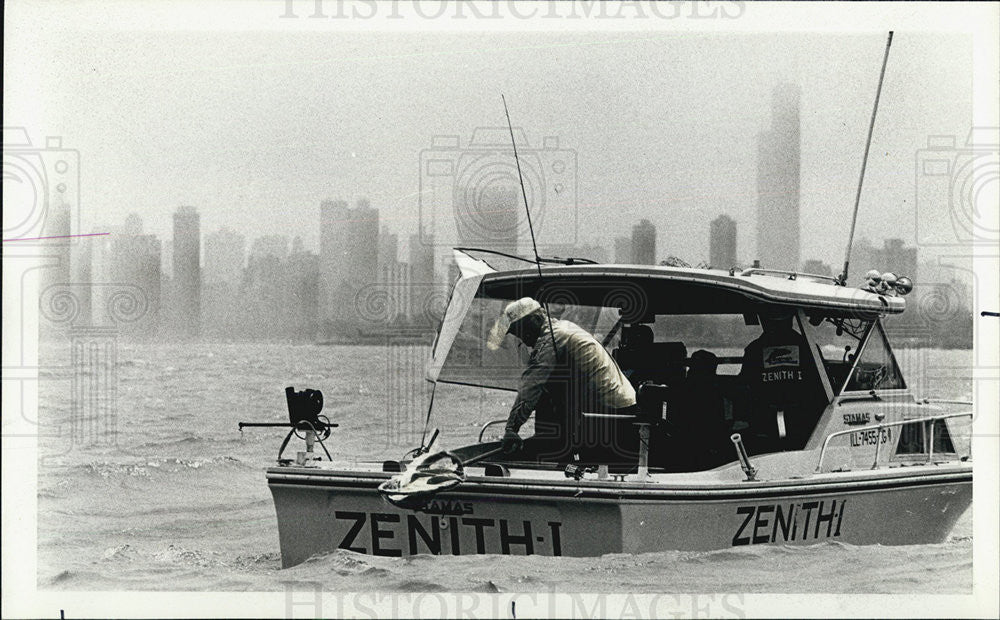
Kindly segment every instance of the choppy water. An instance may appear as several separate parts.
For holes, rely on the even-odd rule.
[[[427,394],[421,376],[426,347],[348,347],[275,344],[118,345],[115,385],[98,393],[116,404],[110,423],[117,430],[112,443],[86,429],[71,430],[71,388],[101,374],[97,368],[70,364],[68,344],[44,346],[39,418],[42,427],[38,487],[38,584],[41,589],[92,590],[283,590],[290,584],[321,584],[326,591],[354,591],[767,592],[917,592],[970,592],[972,576],[972,514],[967,511],[946,543],[902,547],[854,546],[828,542],[806,547],[764,546],[706,552],[671,552],[591,558],[418,556],[413,558],[369,557],[340,550],[282,571],[274,510],[262,470],[273,461],[284,431],[276,429],[237,430],[237,421],[279,421],[285,418],[284,386],[322,388],[326,399],[325,412],[342,424],[330,441],[336,455],[356,461],[397,457],[419,443]],[[898,354],[910,381],[928,395],[969,399],[971,351],[921,351]],[[451,387],[438,393],[436,410],[453,412],[450,419],[434,419],[449,447],[473,440],[482,422],[506,416],[505,393],[475,397]]]

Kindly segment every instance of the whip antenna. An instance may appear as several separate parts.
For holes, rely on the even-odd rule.
[[[516,143],[508,110],[504,95],[501,94],[512,142],[514,157],[517,168],[526,213],[536,266],[538,267],[539,277],[541,277],[540,257],[537,250],[537,246],[524,184],[516,148]]]
[[[539,288],[541,288],[542,282],[542,277],[541,260],[539,256],[528,203],[522,174],[516,148],[516,141],[514,136],[508,108],[503,94],[501,94],[512,142],[514,157],[517,168],[528,223],[536,266],[539,278]],[[551,316],[548,310],[547,302],[541,301],[544,306],[553,345],[553,353],[557,355],[556,343],[552,326]]]
[[[889,31],[874,104],[869,126],[857,191],[843,270],[838,279],[840,285],[846,285],[849,269],[850,256],[852,248],[864,176],[869,153],[873,130],[885,73],[889,52],[894,32]]]

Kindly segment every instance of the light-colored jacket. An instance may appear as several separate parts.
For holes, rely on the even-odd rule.
[[[609,412],[632,406],[636,403],[635,390],[605,348],[589,333],[570,321],[552,319],[552,335],[547,321],[530,354],[528,364],[522,374],[518,395],[508,420],[507,429],[517,431],[546,394],[554,402],[569,408],[571,413],[581,412]]]

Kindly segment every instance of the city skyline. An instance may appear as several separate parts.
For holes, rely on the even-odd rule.
[[[421,337],[436,325],[438,308],[456,274],[453,268],[438,270],[435,261],[436,247],[418,234],[411,237],[409,254],[402,258],[398,236],[379,222],[379,209],[360,197],[352,208],[346,200],[322,201],[325,253],[306,250],[300,236],[264,235],[248,240],[227,226],[214,231],[201,231],[199,210],[192,206],[180,206],[174,213],[176,235],[166,241],[145,232],[143,219],[133,212],[111,235],[85,239],[54,272],[68,279],[45,285],[57,290],[66,284],[105,283],[81,288],[79,323],[105,324],[111,317],[111,302],[122,290],[131,290],[140,308],[136,320],[125,325],[122,334],[130,338],[172,337],[221,339],[286,339],[337,342],[370,337],[387,328]],[[869,268],[909,276],[917,282],[917,303],[925,295],[947,295],[954,308],[969,308],[971,288],[961,267],[933,263],[899,238],[884,238],[879,245],[864,235],[857,239],[852,255],[856,266],[847,285],[861,285]],[[667,248],[658,251],[658,230],[644,218],[633,225],[631,236],[616,238],[613,262],[639,264],[677,264]],[[751,261],[737,258],[738,226],[722,213],[713,219],[705,242],[718,265],[701,262],[698,267],[749,267]],[[591,258],[601,263],[611,258],[606,246],[590,242],[553,248],[558,256]],[[797,267],[799,272],[831,276],[831,264],[810,256]],[[170,277],[164,268],[170,261],[181,268],[181,277]],[[169,261],[164,249],[173,248]]]
[[[668,36],[649,41],[626,33],[609,35],[605,46],[586,45],[584,34],[451,36],[436,39],[424,34],[375,34],[363,39],[220,37],[182,41],[172,34],[126,40],[110,32],[109,52],[76,47],[68,37],[70,63],[30,59],[24,69],[54,85],[28,108],[10,100],[8,117],[26,119],[31,108],[58,104],[69,91],[93,101],[116,100],[114,113],[97,110],[87,125],[52,122],[34,131],[63,138],[63,147],[80,151],[80,230],[101,233],[100,221],[120,221],[132,210],[143,214],[148,233],[167,239],[174,205],[197,204],[206,231],[229,225],[248,238],[268,234],[301,235],[305,248],[319,252],[319,228],[312,225],[322,199],[364,195],[380,207],[380,220],[399,236],[402,252],[421,227],[421,156],[439,136],[454,136],[451,158],[457,165],[478,128],[506,125],[498,92],[505,91],[527,176],[553,162],[540,155],[549,136],[558,137],[558,149],[576,154],[562,202],[547,200],[547,208],[573,208],[577,225],[552,228],[542,217],[540,244],[577,243],[597,230],[607,237],[595,240],[610,249],[613,237],[627,235],[637,219],[648,218],[659,231],[683,229],[691,233],[670,239],[669,253],[694,264],[709,258],[702,247],[711,219],[724,212],[744,231],[757,230],[757,135],[771,128],[771,96],[776,85],[790,82],[801,90],[800,228],[802,253],[835,264],[842,259],[885,37],[825,34]],[[964,36],[897,33],[875,130],[858,223],[859,230],[887,229],[911,244],[916,237],[914,162],[931,135],[953,135],[961,145],[969,131],[971,112],[971,42]],[[379,88],[406,83],[414,75],[423,76],[390,102],[372,96]],[[487,47],[482,55],[463,55],[463,64],[428,60],[472,46]],[[331,57],[337,80],[330,82],[326,68],[297,62],[308,56]],[[171,73],[157,69],[163,54],[183,48]],[[588,75],[585,66],[623,66],[623,75]],[[112,119],[130,117],[143,132],[119,132]],[[760,254],[753,236],[744,235],[741,251],[745,259]],[[575,95],[576,105],[565,106],[566,97],[585,76],[590,88]],[[402,51],[413,57],[409,69],[389,60]],[[94,66],[99,80],[80,74],[79,66]],[[269,62],[257,71],[247,70],[263,53]],[[647,64],[664,67],[653,76],[643,70]]]
[[[263,235],[248,239],[228,225],[215,230],[199,232],[199,264],[202,284],[238,281],[240,274],[255,257],[271,256],[282,260],[297,252],[323,254],[303,245],[303,235]],[[365,256],[376,256],[376,261],[353,261],[364,266],[364,281],[373,281],[369,275],[378,273],[384,261],[413,265],[426,262],[425,274],[432,273],[430,253],[437,246],[418,234],[410,235],[405,251],[400,244],[400,236],[381,221],[379,209],[363,197],[357,199],[355,209],[345,200],[322,200],[323,204],[336,205],[346,217],[326,218],[327,225],[334,229],[339,222],[350,225],[338,232],[348,238],[351,225],[371,222],[369,233],[358,236],[351,241],[371,239],[373,244],[357,243],[366,249]],[[673,255],[668,247],[660,248],[659,230],[643,217],[630,225],[628,235],[615,237],[602,244],[600,237],[587,237],[579,243],[554,246],[551,256],[565,258],[577,251],[576,257],[611,263],[658,264]],[[697,261],[711,268],[724,270],[733,266],[749,268],[757,258],[738,253],[737,248],[741,235],[734,220],[721,212],[709,222],[709,231],[704,238],[704,255],[708,260]],[[851,260],[858,265],[875,265],[901,257],[899,271],[910,272],[909,266],[933,261],[935,257],[918,255],[918,248],[891,234],[880,237],[863,232],[855,241]],[[131,212],[121,226],[111,226],[112,232],[84,243],[112,244],[122,237],[147,238],[162,254],[161,270],[164,278],[171,279],[172,236],[161,241],[157,235],[145,234],[145,220]],[[837,262],[805,254],[797,266],[784,268],[791,271],[810,272],[805,266],[823,264],[829,267]],[[76,261],[70,261],[48,274],[47,280],[79,280],[78,276],[62,276],[64,270],[77,269]],[[418,280],[442,282],[448,275],[435,268],[433,277],[428,275]],[[181,206],[188,218],[201,215],[196,206]],[[349,215],[361,208],[371,213],[371,217],[356,217]],[[719,247],[715,254],[734,260],[712,261],[714,243]],[[331,241],[331,246],[340,248],[339,255],[348,256],[342,245]],[[647,258],[636,262],[636,246],[642,246],[638,253]],[[530,259],[530,248],[520,247],[523,256]],[[483,249],[491,249],[490,244],[483,244]],[[859,272],[852,270],[852,280]],[[80,254],[86,250],[74,249]],[[589,251],[579,255],[581,249]]]

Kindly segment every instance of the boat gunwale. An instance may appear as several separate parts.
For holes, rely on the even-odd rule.
[[[657,482],[578,480],[573,479],[551,480],[470,476],[462,486],[450,493],[493,494],[498,496],[529,495],[536,497],[605,499],[722,500],[825,494],[840,492],[874,492],[918,486],[972,483],[972,461],[949,461],[939,463],[926,463],[880,470],[829,472],[799,478],[730,482],[701,481],[697,484],[681,485]],[[298,468],[289,472],[270,467],[267,472],[268,487],[296,487],[376,489],[391,474],[384,472],[355,472]]]

